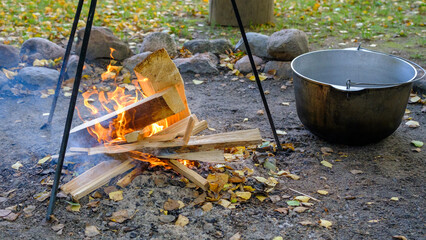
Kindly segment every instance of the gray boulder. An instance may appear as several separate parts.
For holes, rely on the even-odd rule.
[[[270,59],[272,57],[268,54],[267,49],[267,45],[269,37],[265,35],[258,33],[252,32],[250,32],[246,34],[247,38],[252,54],[262,58],[266,58]],[[245,52],[247,54],[246,49],[242,37],[237,44],[235,48]]]
[[[146,52],[140,53],[129,58],[123,61],[123,67],[130,71],[132,73],[134,73],[134,68],[147,57],[153,52],[147,51],[149,52]]]
[[[289,61],[270,61],[265,64],[264,72],[266,73],[270,73],[275,72],[275,76],[280,78],[281,79],[290,79],[292,76],[291,62]]]
[[[16,48],[10,45],[0,44],[0,67],[7,67],[5,68],[15,67],[19,64],[20,60],[19,49]]]
[[[217,64],[219,60],[217,58],[214,54],[210,53],[200,53],[202,54],[197,54],[189,58],[180,58],[173,60],[173,61],[178,68],[181,73],[185,73],[190,72],[200,74],[216,73],[215,74],[219,73],[219,71],[216,67]]]
[[[422,80],[415,81],[413,85],[413,90],[419,93],[426,94],[426,79],[422,79]]]
[[[65,49],[54,43],[46,39],[35,37],[37,38],[32,38],[24,42],[21,48],[20,55],[22,60],[30,64],[34,62],[35,59],[49,59],[53,60],[64,56],[65,52]]]
[[[0,89],[5,85],[7,84],[9,80],[6,76],[1,70],[0,73]]]
[[[223,39],[208,40],[204,39],[194,39],[196,40],[192,40],[185,42],[183,46],[187,49],[192,53],[202,53],[209,52],[213,53],[217,55],[226,53],[227,50],[232,50],[232,45],[229,40]]]
[[[175,42],[171,36],[169,34],[161,32],[155,32],[147,35],[144,39],[142,43],[140,48],[140,52],[147,52],[149,51],[154,52],[160,49],[164,48],[171,57],[173,57],[177,55],[177,47]]]
[[[286,61],[290,61],[301,54],[305,53],[309,51],[308,44],[308,39],[306,34],[302,31],[295,29],[286,29],[274,33],[269,37],[267,47],[268,52],[274,59],[279,60]]]
[[[17,74],[17,79],[24,83],[28,85],[42,88],[51,87],[55,86],[58,80],[59,76],[59,72],[56,70],[51,69],[43,67],[25,67],[19,71],[18,76]]]
[[[237,61],[234,66],[237,69],[241,72],[244,73],[252,72],[252,69],[250,61],[248,56],[246,55]],[[265,62],[260,58],[256,56],[253,55],[253,59],[255,63],[256,66],[259,66]]]
[[[101,27],[93,27],[91,31],[89,43],[86,56],[86,60],[93,61],[99,59],[110,59],[111,48],[116,49],[112,54],[115,60],[121,61],[131,56],[132,53],[128,45],[115,36],[111,30],[107,28]],[[84,35],[85,28],[81,28],[77,34],[78,38],[76,42],[75,52],[80,55],[82,43]]]
[[[68,61],[67,69],[66,72],[68,76],[68,78],[74,78],[76,74],[78,64],[79,60],[79,56],[75,55],[71,55]],[[93,70],[91,66],[86,63],[85,62],[82,75],[89,75],[93,73]]]

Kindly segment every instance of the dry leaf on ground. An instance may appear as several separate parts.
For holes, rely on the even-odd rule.
[[[202,208],[204,212],[208,212],[212,210],[213,206],[214,205],[210,202],[206,203],[200,208]]]
[[[93,237],[100,234],[100,232],[96,226],[90,225],[86,225],[85,234],[86,237]]]
[[[184,227],[185,226],[189,223],[189,219],[185,216],[181,215],[179,215],[177,221],[176,219],[175,225],[178,226]]]
[[[180,205],[178,201],[176,200],[168,199],[164,204],[164,206],[163,206],[165,210],[170,211],[174,210],[179,209]]]
[[[333,165],[327,161],[323,160],[322,162],[321,160],[321,164],[326,167],[331,168],[333,167]]]
[[[415,128],[420,127],[420,125],[418,121],[411,120],[409,121],[408,121],[404,124],[407,126],[411,128]]]
[[[319,222],[320,226],[327,228],[330,228],[332,226],[332,222],[327,220],[322,219],[321,218]]]
[[[328,195],[328,191],[324,190],[317,190],[317,194],[318,193],[322,195]]]
[[[112,200],[118,202],[116,201],[120,201],[124,199],[123,196],[123,191],[116,191],[114,192],[110,192],[109,194],[109,198]]]
[[[122,223],[130,218],[128,211],[129,210],[123,209],[125,210],[120,210],[113,213],[109,220],[114,221],[112,222]]]

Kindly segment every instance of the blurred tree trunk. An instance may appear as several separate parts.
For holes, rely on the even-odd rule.
[[[273,14],[274,10],[274,0],[235,0],[244,26],[247,26],[251,24],[255,25],[260,24],[264,24],[269,22],[273,22],[274,18]],[[233,10],[231,0],[209,0],[209,23],[212,25],[238,26],[238,24]]]

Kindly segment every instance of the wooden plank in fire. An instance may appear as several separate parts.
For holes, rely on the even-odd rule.
[[[115,111],[103,116],[84,123],[74,128],[70,132],[71,136],[81,135],[85,137],[89,135],[87,129],[94,126],[99,123],[107,123],[111,121],[120,114],[124,113],[126,118],[131,119],[128,124],[130,126],[124,126],[124,128],[131,129],[129,128],[140,129],[151,124],[185,110],[185,105],[180,99],[177,89],[174,87],[170,87],[163,91],[150,96],[116,111]]]
[[[176,160],[168,160],[169,163],[173,170],[179,173],[190,180],[191,181],[199,187],[206,191],[209,187],[209,185],[208,181],[196,172],[190,169],[181,163]]]
[[[62,186],[61,189],[66,193],[72,195],[73,199],[78,200],[92,192],[107,183],[111,179],[135,167],[132,158],[123,162],[118,160],[105,161],[95,166]]]
[[[190,115],[190,111],[188,107],[184,87],[184,83],[178,69],[169,56],[166,50],[163,48],[152,53],[134,68],[135,73],[139,79],[146,79],[146,81],[139,81],[142,89],[145,95],[150,96],[172,86],[176,86],[180,97],[185,106],[185,110],[174,115],[166,118],[168,124],[173,124],[185,118]]]
[[[174,139],[177,137],[183,137],[188,123],[189,118],[192,117],[195,119],[195,125],[192,132],[192,135],[195,135],[199,133],[208,128],[208,123],[204,120],[199,122],[195,114],[191,114],[191,115],[177,122],[161,131],[156,133],[147,139],[150,141],[169,141]],[[145,132],[145,129],[126,134],[125,136],[127,143],[131,143],[143,140],[142,136]]]
[[[197,136],[191,137],[187,145],[185,145],[182,139],[176,139],[171,141],[163,142],[140,141],[140,142],[130,144],[126,144],[104,147],[106,146],[100,146],[87,149],[89,155],[102,154],[115,154],[138,150],[155,155],[160,149],[169,148],[171,152],[194,152],[211,150],[216,149],[222,149],[227,147],[244,146],[261,144],[262,140],[259,129],[252,129],[248,130],[244,130],[224,133],[202,136]],[[75,149],[69,149],[72,151]]]

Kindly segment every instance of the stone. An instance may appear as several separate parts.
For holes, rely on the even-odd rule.
[[[1,70],[0,72],[0,89],[7,84],[9,80],[6,76]]]
[[[264,71],[266,73],[271,74],[275,73],[274,77],[275,76],[278,77],[280,79],[290,79],[292,76],[291,62],[289,61],[270,61],[265,64]]]
[[[173,61],[178,68],[181,73],[185,73],[190,72],[198,74],[219,73],[219,71],[216,67],[217,63],[218,63],[218,59],[214,54],[210,53],[199,53],[189,58],[180,58],[173,60]]]
[[[426,94],[426,79],[420,79],[422,80],[415,81],[413,85],[413,90],[417,92],[417,93]]]
[[[19,49],[16,48],[10,45],[0,44],[0,67],[2,67],[9,68],[18,66],[18,65],[20,61],[20,57],[19,53],[20,53]]]
[[[59,76],[59,71],[56,70],[43,67],[25,67],[19,71],[18,76],[17,74],[17,79],[26,84],[32,86],[43,88],[50,87],[54,87],[56,84],[58,80]]]
[[[127,69],[132,73],[134,73],[134,68],[147,57],[153,52],[147,51],[149,52],[145,52],[137,54],[131,57],[126,59],[123,63],[123,67]]]
[[[22,61],[26,62],[32,65],[35,59],[39,59],[40,60],[45,59],[49,60],[49,59],[53,60],[64,56],[65,52],[65,49],[54,43],[46,39],[36,37],[27,40],[23,44],[21,48],[20,54]]]
[[[308,44],[308,40],[307,36],[303,31],[295,29],[286,29],[274,33],[269,37],[267,47],[268,52],[275,60],[290,61],[301,54],[305,53],[309,51]]]
[[[171,57],[173,57],[177,55],[177,47],[175,42],[171,36],[169,34],[161,32],[155,32],[147,35],[144,39],[142,43],[140,48],[140,52],[145,52],[149,51],[153,52],[158,50],[164,48]]]
[[[86,56],[86,60],[93,61],[103,59],[110,59],[111,49],[112,48],[116,50],[112,54],[115,60],[122,61],[132,55],[132,53],[128,45],[115,36],[111,30],[107,28],[103,27],[92,27],[89,43]],[[80,55],[82,43],[84,35],[85,28],[83,28],[78,31],[77,36],[78,38],[76,42],[75,50],[78,55]]]
[[[261,58],[265,58],[270,59],[273,58],[268,54],[267,49],[267,45],[269,37],[269,36],[258,33],[253,32],[249,32],[246,34],[250,49],[252,54],[257,56]],[[247,54],[245,46],[242,37],[236,45],[235,48],[245,52]]]
[[[183,46],[187,49],[193,54],[200,53],[210,52],[216,55],[223,54],[225,54],[227,50],[228,51],[232,50],[232,45],[229,40],[223,39],[208,40],[206,39],[194,39],[196,40],[192,40],[185,42]]]
[[[159,220],[164,223],[169,223],[173,222],[176,218],[175,216],[171,215],[162,215],[164,214],[160,215]]]
[[[66,72],[68,77],[67,79],[75,77],[79,60],[79,56],[75,55],[71,55],[69,58],[67,67]],[[89,65],[86,62],[84,65],[82,76],[87,75],[91,75],[93,72],[93,68]]]
[[[252,72],[252,69],[250,61],[248,56],[246,55],[237,61],[234,66],[237,69],[241,72],[244,73]],[[255,63],[256,66],[259,66],[264,63],[262,59],[258,57],[253,55],[253,59]]]

